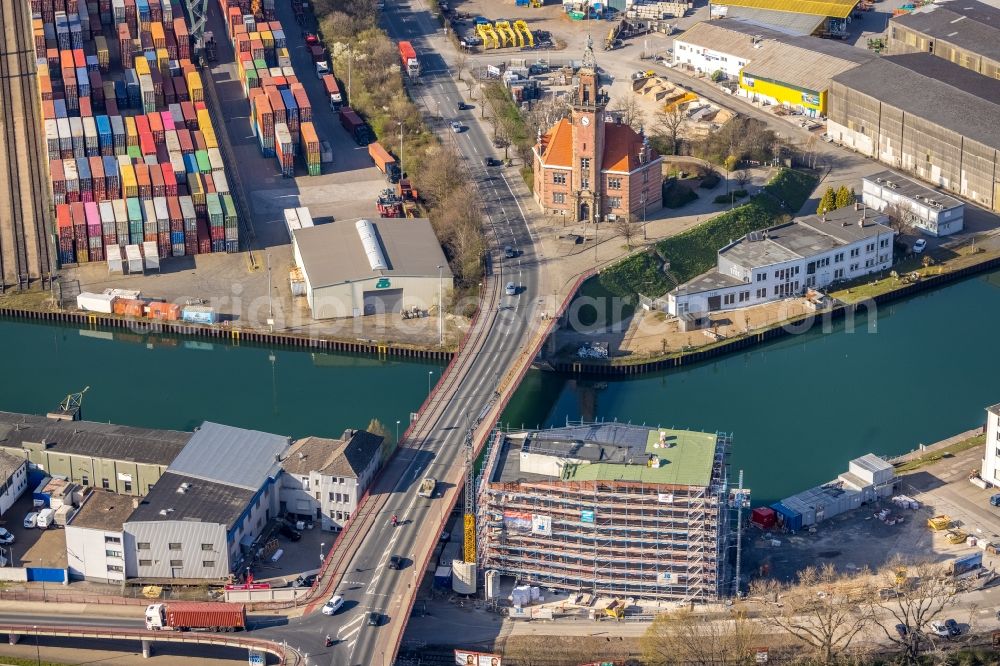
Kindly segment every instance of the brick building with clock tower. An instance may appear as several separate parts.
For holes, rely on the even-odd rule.
[[[650,146],[643,134],[605,114],[608,95],[601,89],[591,41],[589,38],[582,65],[578,73],[578,84],[573,97],[570,116],[559,120],[547,133],[540,135],[534,149],[534,198],[545,213],[564,215],[571,222],[602,222],[629,215],[637,222],[662,206],[662,159]]]

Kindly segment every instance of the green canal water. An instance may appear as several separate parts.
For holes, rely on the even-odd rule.
[[[731,469],[744,469],[756,503],[774,500],[830,479],[846,469],[847,460],[865,453],[898,454],[984,423],[984,406],[1000,402],[1000,274],[988,274],[879,309],[870,322],[859,317],[850,332],[839,322],[828,332],[810,331],[711,362],[626,380],[590,381],[531,371],[502,418],[513,426],[560,425],[567,419],[613,419],[735,434]],[[398,419],[404,429],[409,415],[426,397],[428,376],[437,381],[442,364],[397,361],[106,332],[0,320],[0,347],[4,350],[0,396],[0,410],[41,413],[53,408],[66,393],[90,386],[84,402],[84,418],[150,427],[190,429],[204,419],[289,435],[337,436],[347,427],[363,427],[376,416],[392,431]]]

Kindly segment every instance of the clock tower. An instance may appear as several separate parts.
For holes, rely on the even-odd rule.
[[[582,67],[578,72],[578,85],[573,100],[571,117],[572,131],[572,179],[577,221],[592,222],[601,218],[600,206],[602,198],[602,159],[604,147],[604,111],[608,96],[599,88],[599,77],[594,55],[592,39],[588,36]]]

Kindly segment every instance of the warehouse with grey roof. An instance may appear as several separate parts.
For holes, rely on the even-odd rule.
[[[834,140],[870,157],[993,210],[1000,210],[1000,158],[1000,122],[1000,82],[927,53],[914,53],[878,58],[834,77],[829,94],[828,133]]]
[[[1000,9],[976,0],[944,0],[917,7],[914,11],[892,18],[889,25],[888,52],[893,55],[919,52],[930,53],[937,57],[957,64],[990,78],[1000,79]]]
[[[304,283],[301,288],[314,319],[323,319],[397,313],[414,308],[425,310],[436,308],[440,298],[446,298],[453,286],[453,277],[444,254],[429,221],[421,218],[382,218],[375,220],[338,221],[293,231],[293,254]]]
[[[225,579],[251,550],[271,519],[278,516],[279,504],[277,483],[282,471],[281,462],[290,444],[288,437],[206,422],[195,433],[155,486],[139,504],[123,526],[126,576],[147,579]]]

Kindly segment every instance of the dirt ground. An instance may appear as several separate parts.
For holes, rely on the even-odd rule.
[[[714,313],[710,316],[711,323],[708,328],[686,332],[681,331],[678,320],[660,311],[647,311],[640,308],[633,318],[623,340],[621,355],[650,356],[693,348],[758,329],[766,328],[775,324],[806,313],[810,311],[804,298],[793,298],[748,308]]]
[[[944,513],[951,518],[953,527],[987,541],[1000,542],[1000,514],[989,506],[988,497],[997,490],[982,490],[968,482],[968,470],[978,467],[982,454],[981,445],[956,454],[947,454],[942,459],[899,477],[896,491],[918,501],[921,505],[917,510],[901,509],[888,500],[865,506],[815,525],[815,531],[805,530],[794,534],[766,532],[752,526],[744,553],[744,574],[750,578],[768,576],[785,581],[793,580],[796,573],[806,565],[830,563],[844,573],[856,572],[864,568],[875,569],[884,565],[894,555],[943,562],[981,550],[978,545],[950,544],[944,531],[934,532],[927,527],[927,519]],[[884,508],[891,510],[890,517],[902,517],[903,521],[890,526],[872,515]],[[929,450],[948,446],[975,433],[971,431],[925,448]],[[984,553],[984,567],[993,568],[1000,566],[1000,558]]]

